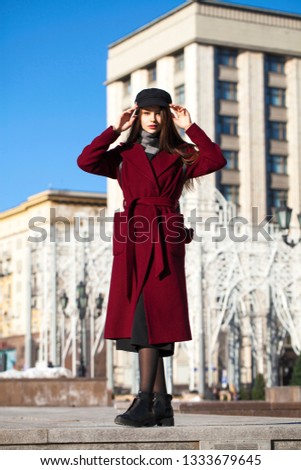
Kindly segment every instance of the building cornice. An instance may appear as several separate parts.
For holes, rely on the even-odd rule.
[[[190,1],[143,27],[111,46],[108,56],[106,85],[127,77],[134,71],[142,68],[166,56],[174,54],[192,43],[207,45],[236,48],[241,51],[247,50],[269,54],[279,54],[288,57],[301,57],[301,15],[280,14],[272,10],[268,11],[235,5],[211,2]]]
[[[301,20],[301,14],[288,12],[266,8],[244,5],[236,4],[228,2],[220,2],[213,0],[189,0],[188,4],[189,3],[198,3],[204,5],[211,6],[215,6],[218,8],[226,8],[234,10],[246,11],[254,13],[261,13],[272,16],[281,16],[287,18],[293,18]]]
[[[210,16],[221,17],[226,19],[230,19],[255,23],[260,25],[263,24],[271,26],[283,27],[301,30],[301,15],[288,13],[272,10],[244,6],[225,3],[209,2],[204,2],[196,1],[200,6],[200,13],[205,16]]]
[[[108,49],[114,48],[116,46],[133,37],[143,31],[150,28],[154,25],[165,19],[182,10],[190,6],[191,3],[193,3],[193,0],[188,0],[186,3],[175,8],[164,14],[152,21],[128,34],[108,45]]]
[[[65,190],[46,190],[31,196],[19,205],[13,208],[7,210],[0,213],[0,221],[28,210],[35,206],[48,202],[53,202],[57,204],[75,204],[99,206],[106,206],[107,198],[105,193]]]
[[[108,45],[109,50],[110,49],[148,29],[165,19],[194,4],[199,4],[200,8],[200,13],[204,15],[211,16],[224,17],[228,19],[240,19],[244,21],[249,21],[261,24],[265,24],[282,27],[293,27],[291,23],[287,24],[289,20],[296,21],[296,29],[301,29],[301,14],[285,12],[269,9],[236,4],[213,1],[195,0],[188,0],[188,1],[172,10],[130,33],[122,38]]]

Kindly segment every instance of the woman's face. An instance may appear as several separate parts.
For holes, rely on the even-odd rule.
[[[141,108],[140,115],[140,121],[142,129],[149,133],[154,134],[160,131],[161,129],[161,116],[160,112],[161,110],[160,106],[150,106],[145,108]]]

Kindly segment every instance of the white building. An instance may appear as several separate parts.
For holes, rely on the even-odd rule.
[[[112,125],[121,111],[133,105],[136,94],[143,88],[156,87],[165,89],[173,96],[174,102],[186,106],[192,117],[222,149],[229,163],[222,171],[202,178],[202,183],[195,192],[184,195],[181,205],[186,215],[195,210],[204,217],[215,216],[228,222],[234,213],[247,219],[250,229],[278,208],[282,200],[294,209],[295,215],[301,208],[301,16],[268,10],[223,3],[198,0],[189,1],[109,46],[107,68],[107,122]],[[187,250],[187,270],[191,320],[194,333],[194,341],[178,348],[174,360],[174,383],[189,383],[189,388],[196,388],[203,394],[204,385],[219,381],[226,369],[229,382],[239,388],[241,384],[251,384],[257,372],[264,374],[269,385],[286,382],[280,363],[287,341],[294,343],[295,354],[300,350],[300,335],[296,333],[300,323],[300,298],[295,298],[286,312],[276,293],[278,281],[286,297],[294,297],[285,286],[290,277],[280,280],[278,273],[290,272],[292,285],[297,289],[300,284],[300,273],[294,260],[300,253],[299,247],[295,247],[294,253],[277,237],[273,244],[260,239],[257,243],[218,243],[192,244]],[[116,377],[118,383],[130,383],[130,360],[116,353]],[[122,206],[122,197],[116,181],[108,180],[108,208],[110,213]],[[226,206],[214,187],[233,205]],[[298,228],[296,217],[291,223]],[[217,278],[219,287],[212,287]],[[271,271],[264,269],[270,265]]]
[[[104,241],[104,231],[101,216],[106,206],[106,195],[98,193],[60,190],[47,190],[31,196],[18,206],[0,213],[0,370],[35,366],[37,361],[57,365],[67,365],[77,376],[80,354],[81,327],[78,315],[76,286],[82,281],[86,281],[86,288],[89,298],[85,326],[90,345],[85,345],[85,361],[89,374],[98,350],[92,353],[97,335],[94,328],[102,331],[103,315],[98,318],[94,301],[100,293],[105,296],[109,283],[110,244]],[[105,374],[105,355],[102,355],[102,363],[98,360],[94,375]],[[63,313],[60,297],[65,293],[68,298],[68,305]],[[87,357],[90,353],[91,359]]]
[[[297,211],[301,211],[301,84],[301,16],[237,5],[199,0],[187,1],[177,8],[109,46],[107,73],[107,89],[108,123],[112,123],[120,111],[132,105],[138,91],[147,87],[163,88],[170,92],[176,103],[184,104],[191,113],[192,117],[222,148],[229,164],[220,174],[207,177],[215,183],[227,200],[234,202],[238,207],[238,212],[250,220],[252,207],[258,207],[260,218],[272,213],[282,199]],[[116,192],[114,182],[109,182],[109,204],[115,207]]]

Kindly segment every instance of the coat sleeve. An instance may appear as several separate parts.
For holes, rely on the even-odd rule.
[[[112,126],[111,126],[98,136],[88,145],[84,148],[81,154],[77,159],[77,163],[80,168],[86,172],[111,178],[117,179],[117,172],[121,159],[120,152],[121,146],[118,146],[108,151],[109,146],[119,137],[119,133],[115,132]]]
[[[198,157],[191,165],[187,164],[186,175],[187,179],[196,177],[208,174],[216,171],[224,167],[227,162],[223,156],[220,147],[216,144],[210,140],[210,139],[202,129],[198,125],[194,123],[187,129],[186,133],[191,140],[198,148]]]

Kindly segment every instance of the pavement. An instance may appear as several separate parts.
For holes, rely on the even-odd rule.
[[[282,418],[259,416],[230,416],[175,413],[175,427],[132,428],[115,425],[114,418],[120,411],[113,407],[0,407],[0,449],[109,449],[170,449],[192,450],[197,449],[208,450],[212,449],[285,450],[301,450],[301,418]]]

